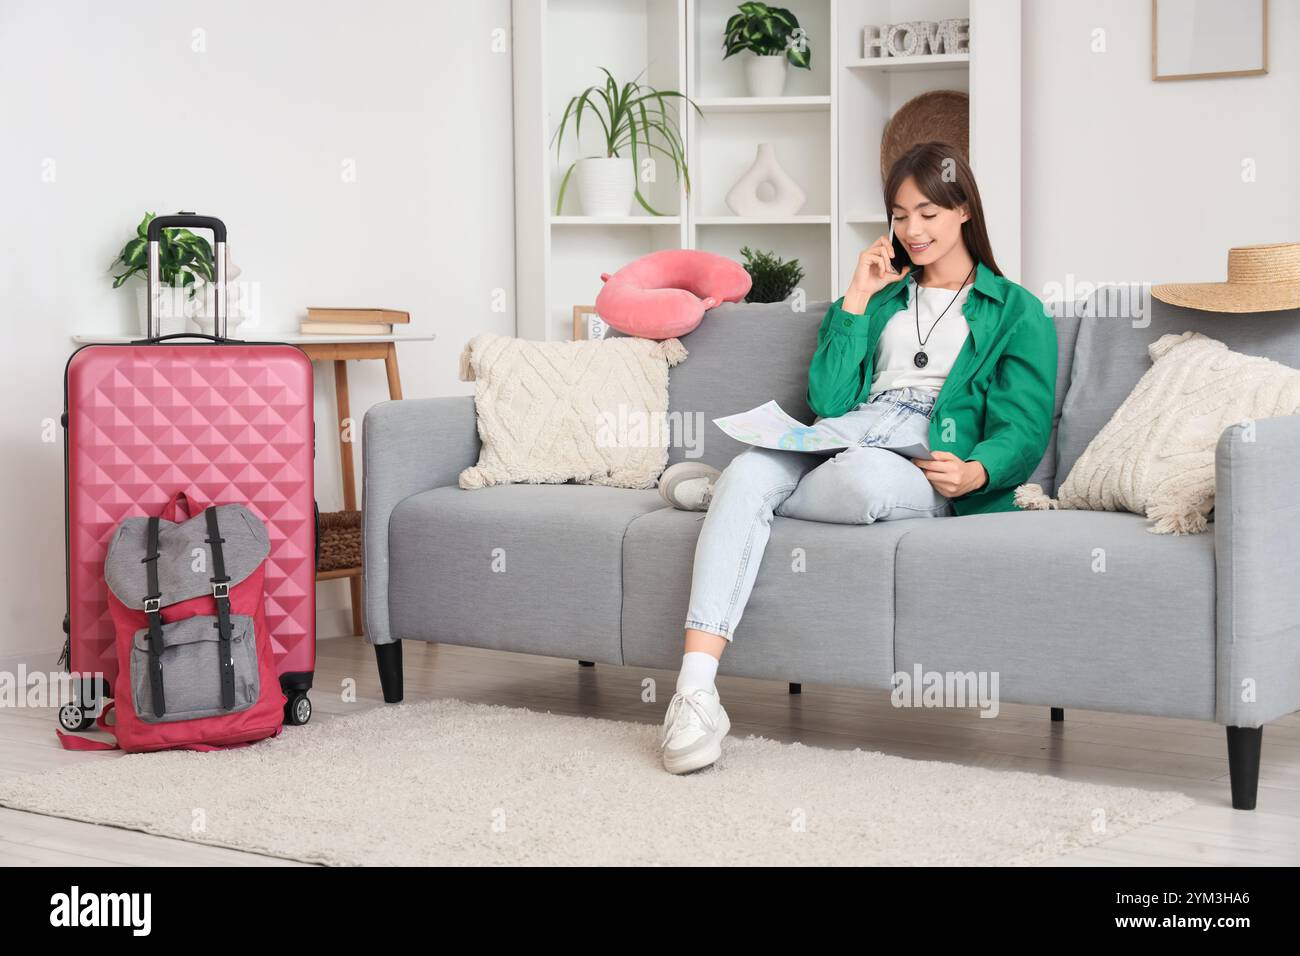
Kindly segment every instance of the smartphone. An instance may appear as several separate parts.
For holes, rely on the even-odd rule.
[[[889,221],[888,238],[888,242],[890,249],[890,257],[887,261],[887,266],[890,273],[897,274],[897,270],[893,264],[892,257],[896,251],[894,247],[894,216],[891,212]]]

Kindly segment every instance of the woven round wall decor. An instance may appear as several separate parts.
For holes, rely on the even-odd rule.
[[[936,90],[920,94],[908,101],[894,113],[886,125],[881,142],[881,176],[883,184],[894,161],[914,144],[935,140],[951,144],[963,159],[969,162],[969,97],[967,93],[955,90]]]

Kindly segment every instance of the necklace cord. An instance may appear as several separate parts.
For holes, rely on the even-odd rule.
[[[914,308],[918,341],[919,346],[923,349],[929,337],[947,312],[956,301],[965,287],[971,275],[977,267],[973,264],[970,271],[948,305],[932,325],[923,341],[920,336],[919,313],[919,282],[914,282]]]

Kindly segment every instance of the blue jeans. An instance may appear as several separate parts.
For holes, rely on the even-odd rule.
[[[872,445],[929,443],[929,427],[936,391],[922,388],[902,387],[881,392],[836,419],[836,426],[847,435],[860,435],[859,443],[830,457],[820,454],[751,447],[734,458],[719,477],[696,545],[692,586],[685,627],[720,635],[730,641],[752,591],[774,515],[841,524],[868,524],[878,520],[953,514],[950,500],[934,489],[923,471],[903,455]]]

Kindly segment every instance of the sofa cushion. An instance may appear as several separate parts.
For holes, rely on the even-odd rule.
[[[878,522],[868,525],[842,525],[775,517],[751,597],[720,665],[721,674],[783,681],[824,680],[833,672],[847,685],[888,689],[893,657],[894,555],[898,540],[910,529],[925,523],[947,524],[952,519],[913,518]],[[695,548],[704,515],[667,508],[637,517],[628,527],[623,553],[623,658],[628,665],[678,670],[682,660],[684,625],[690,594]],[[802,549],[802,570],[796,570],[796,548]]]
[[[816,417],[807,404],[808,368],[816,348],[818,329],[830,302],[809,303],[804,312],[794,312],[789,303],[753,304],[724,304],[708,312],[700,326],[680,340],[691,356],[670,372],[669,413],[672,430],[669,463],[697,459],[722,469],[747,446],[726,435],[712,424],[712,419],[749,409],[774,399],[794,418],[810,423]],[[1058,335],[1058,375],[1052,434],[1046,452],[1030,479],[1051,491],[1055,491],[1057,425],[1070,383],[1073,353],[1083,303],[1070,300],[1053,309]]]
[[[726,303],[710,310],[696,329],[680,338],[690,357],[671,370],[669,386],[670,465],[683,460],[700,460],[721,469],[748,446],[723,433],[711,420],[750,409],[774,398],[791,416],[810,424],[815,416],[807,405],[808,368],[816,346],[818,329],[831,303],[810,301],[803,312],[795,312],[789,302],[764,304]]]
[[[626,527],[638,516],[667,507],[656,491],[571,484],[504,484],[472,490],[445,486],[411,496],[394,509],[389,525],[391,631],[395,638],[434,641],[620,664],[621,554]]]
[[[477,430],[482,440],[479,461],[460,472],[458,485],[466,490],[515,482],[561,483],[567,481],[636,489],[652,489],[665,468],[669,436],[661,426],[668,403],[668,368],[685,359],[687,352],[676,338],[660,342],[626,336],[610,341],[539,342],[487,332],[474,336],[460,353],[460,378],[476,381]]]
[[[1054,494],[1058,479],[1062,480],[1066,476],[1056,474],[1058,430],[1064,402],[1069,389],[1074,348],[1078,333],[1083,302],[1071,300],[1046,304],[1054,317],[1058,339],[1058,367],[1052,427],[1048,444],[1042,459],[1027,481],[1038,483],[1048,494]]]
[[[1029,486],[1017,490],[1016,501],[1024,508],[1128,511],[1152,519],[1151,532],[1176,534],[1204,532],[1215,503],[1216,444],[1227,427],[1244,421],[1300,414],[1300,371],[1264,358],[1230,351],[1222,342],[1196,331],[1165,335],[1148,347],[1152,366],[1075,463],[1053,499]]]
[[[1102,292],[1088,301],[1089,312],[1081,319],[1068,390],[1061,414],[1056,473],[1062,482],[1089,444],[1133,390],[1142,376],[1152,367],[1146,347],[1165,334],[1197,331],[1223,342],[1230,350],[1253,356],[1261,356],[1292,367],[1300,367],[1300,310],[1225,315],[1170,305],[1152,297],[1147,314],[1139,319],[1115,317]]]
[[[900,671],[975,672],[998,671],[1000,701],[1212,720],[1215,715],[1215,559],[1213,535],[1164,536],[1147,533],[1143,517],[1119,512],[1044,511],[991,513],[914,524],[898,544],[895,663]]]

